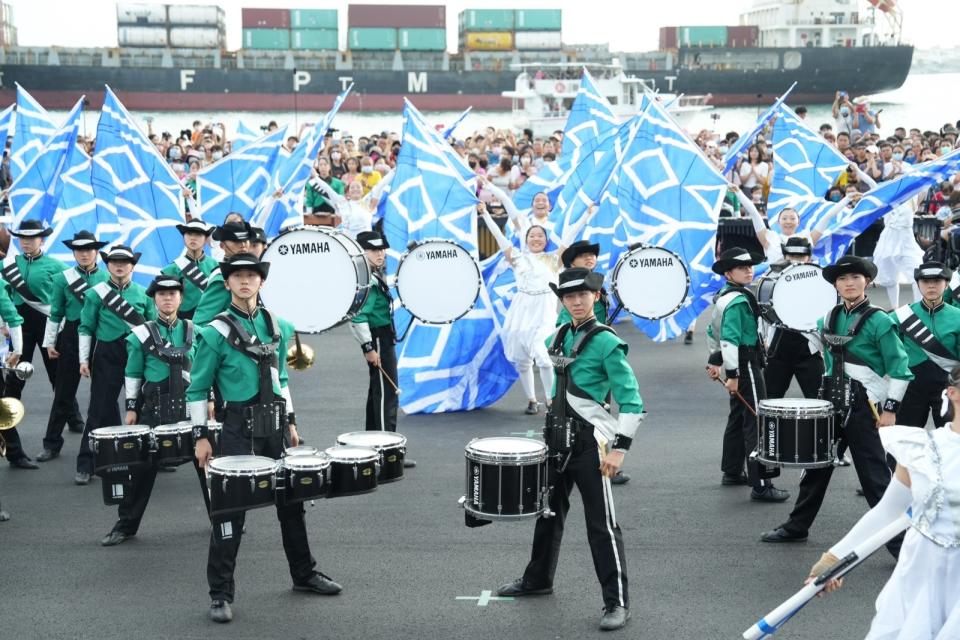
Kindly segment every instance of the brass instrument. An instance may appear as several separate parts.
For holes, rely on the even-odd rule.
[[[315,351],[308,345],[302,345],[299,334],[295,334],[295,345],[291,347],[287,350],[286,359],[288,366],[298,371],[303,371],[312,367],[315,361]]]
[[[15,377],[21,380],[27,380],[34,374],[34,368],[32,364],[28,362],[20,362],[14,367],[0,367],[0,371],[12,373]]]
[[[24,406],[20,400],[10,397],[0,398],[0,456],[5,455],[6,451],[6,443],[2,435],[2,431],[8,430],[17,426],[22,420],[25,414]]]

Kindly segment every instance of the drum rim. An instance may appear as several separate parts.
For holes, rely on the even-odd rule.
[[[284,448],[284,457],[299,457],[311,455],[316,455],[322,452],[318,448],[308,444],[303,444],[291,447]],[[312,450],[312,453],[296,452],[292,454],[288,453],[292,450],[294,451],[298,449]]]
[[[323,453],[330,458],[331,463],[344,463],[348,464],[374,462],[380,459],[380,455],[378,451],[369,447],[361,447],[353,445],[343,445],[340,444],[327,448]],[[370,452],[362,457],[350,458],[338,458],[336,454],[339,452],[333,450],[340,448],[346,448],[356,450],[365,450]]]
[[[548,456],[548,450],[546,444],[540,440],[510,436],[490,436],[479,438],[473,438],[465,447],[465,458],[477,462],[511,462],[521,464],[537,464],[546,460]],[[504,453],[481,451],[471,447],[477,442],[488,439],[509,440],[537,444],[541,447],[536,451],[509,453]]]
[[[337,444],[343,446],[358,446],[373,449],[376,451],[400,447],[405,447],[407,443],[407,438],[401,434],[395,432],[385,431],[356,431],[340,434],[337,438]],[[343,441],[342,438],[355,435],[362,437],[371,437],[375,436],[388,437],[396,437],[401,440],[388,444],[354,445]]]
[[[238,456],[223,456],[211,459],[207,466],[207,470],[208,474],[227,476],[255,476],[264,473],[275,473],[277,469],[279,461],[265,456],[247,455],[242,455]],[[256,468],[238,469],[225,469],[217,466],[217,462],[237,458],[244,458],[253,461],[261,462],[262,466]]]
[[[88,435],[93,438],[102,439],[120,436],[140,436],[147,435],[151,432],[151,428],[147,425],[117,425],[113,426],[99,427],[90,431]]]
[[[316,225],[299,225],[282,230],[279,234],[269,241],[264,249],[264,257],[272,245],[288,234],[299,231],[316,231],[324,234],[338,241],[346,240],[340,244],[350,244],[357,249],[358,253],[349,255],[355,264],[362,262],[367,268],[368,282],[362,284],[358,282],[354,292],[353,303],[345,316],[329,327],[321,330],[305,330],[295,327],[297,333],[307,335],[319,335],[332,330],[351,320],[359,311],[368,296],[370,287],[369,278],[371,271],[365,260],[362,247],[353,239],[338,230]]]
[[[810,398],[781,398],[777,399],[768,399],[760,400],[757,404],[757,414],[766,417],[776,417],[800,419],[821,418],[831,417],[836,412],[833,405],[830,401]],[[815,406],[811,405],[805,406],[797,405],[789,406],[770,404],[781,400],[800,401],[806,401],[819,404]]]
[[[190,421],[179,421],[181,422],[162,424],[153,428],[154,433],[167,434],[178,434],[188,432],[192,432],[193,426]]]
[[[331,459],[324,455],[297,455],[284,458],[281,462],[281,466],[286,469],[297,471],[315,471],[327,469],[331,463]],[[310,464],[305,463],[310,462]]]
[[[621,255],[611,273],[611,286],[622,308],[631,314],[639,318],[647,320],[661,320],[677,313],[683,306],[690,294],[690,289],[691,283],[689,270],[686,264],[679,255],[671,250],[659,246],[642,244],[641,246],[637,246]],[[619,294],[619,287],[617,286],[618,274],[626,258],[631,255],[639,251],[647,249],[658,249],[669,253],[677,259],[685,274],[686,286],[684,294],[680,302],[669,312],[663,315],[654,317],[640,314],[630,309]]]
[[[408,246],[408,249],[399,259],[396,271],[396,276],[398,278],[405,260],[414,250],[423,244],[430,242],[439,242],[453,245],[462,250],[470,256],[472,264],[476,270],[477,280],[477,294],[469,307],[462,313],[452,320],[440,321],[427,320],[419,316],[404,303],[398,284],[394,287],[397,293],[397,299],[403,308],[422,323],[432,325],[439,325],[450,324],[462,318],[476,307],[483,285],[482,276],[479,264],[469,251],[459,243],[448,239],[440,238],[423,238]]]

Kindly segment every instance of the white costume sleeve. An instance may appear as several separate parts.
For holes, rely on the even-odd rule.
[[[43,341],[41,346],[44,348],[50,348],[55,347],[60,327],[60,323],[54,322],[48,318],[46,321],[44,336]]]
[[[766,224],[752,200],[744,195],[740,189],[736,190],[737,196],[742,208],[746,210],[753,224],[754,229],[758,236],[767,229]]]
[[[204,400],[191,401],[187,403],[190,416],[191,422],[194,427],[205,427],[208,419],[208,402],[205,398]]]
[[[311,185],[321,193],[324,197],[328,199],[335,208],[339,210],[347,201],[345,197],[341,195],[331,188],[329,184],[322,179],[318,177],[311,180]]]
[[[389,185],[393,178],[395,173],[395,169],[391,169],[386,176],[383,177],[371,190],[364,199],[368,201],[375,199],[379,200],[381,192]]]
[[[488,180],[484,187],[497,198],[503,205],[511,221],[521,225],[521,221],[526,218],[517,208],[510,196],[500,188]]]
[[[80,333],[78,342],[79,350],[79,360],[80,364],[89,364],[92,342],[92,337]]]
[[[281,394],[286,404],[286,411],[288,414],[294,412],[292,397],[290,390],[289,385],[281,388]]]
[[[838,558],[842,558],[848,554],[859,544],[884,527],[891,524],[898,518],[912,505],[912,495],[910,490],[895,475],[891,480],[881,500],[857,522],[851,530],[836,544],[829,551]]]
[[[11,345],[11,352],[18,354],[22,354],[23,350],[22,326],[17,326],[15,327],[8,327],[8,329]]]

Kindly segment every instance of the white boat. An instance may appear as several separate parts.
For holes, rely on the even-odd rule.
[[[589,71],[598,89],[609,101],[617,118],[624,122],[638,112],[643,95],[647,94],[664,103],[669,111],[681,120],[688,115],[712,109],[710,103],[711,95],[689,96],[658,92],[654,81],[626,75],[622,66],[615,60],[610,64],[557,63],[528,63],[511,66],[520,70],[514,90],[502,92],[503,96],[511,99],[514,124],[518,129],[532,129],[534,136],[543,137],[563,128],[578,93],[583,69]]]

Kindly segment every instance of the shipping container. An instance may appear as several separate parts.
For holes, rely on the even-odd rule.
[[[400,51],[442,51],[446,49],[446,30],[441,28],[403,28],[398,30],[398,42]]]
[[[494,31],[512,31],[514,27],[514,11],[507,9],[503,10],[495,9],[472,9],[461,12],[459,25],[460,32],[477,31],[485,32]]]
[[[561,47],[561,31],[517,31],[514,35],[514,45],[517,50],[559,50]]]
[[[243,29],[289,29],[291,13],[289,9],[271,9],[243,8],[241,11],[241,20]]]
[[[291,48],[295,50],[311,50],[315,51],[324,50],[337,50],[339,44],[338,29],[293,29],[291,32]]]
[[[355,28],[445,28],[445,7],[441,5],[349,5],[348,12],[348,27]]]
[[[118,45],[122,47],[126,46],[139,47],[166,47],[168,44],[168,32],[166,26],[118,26]]]
[[[188,26],[186,27],[171,27],[169,31],[169,43],[171,47],[205,49],[222,48],[224,44],[224,33],[217,27],[208,27]]]
[[[397,48],[397,29],[393,28],[350,28],[348,35],[348,49],[355,50],[393,50]]]
[[[731,47],[748,48],[754,48],[758,46],[759,40],[759,27],[755,25],[749,25],[747,26],[731,26],[727,27],[727,46]]]
[[[167,6],[163,4],[151,4],[119,3],[117,6],[117,19],[118,25],[164,25],[167,21]]]
[[[215,5],[169,5],[167,13],[169,25],[189,25],[194,26],[217,27],[223,25],[225,20],[223,10],[219,7]]]
[[[243,29],[243,48],[250,49],[286,50],[290,48],[290,31],[286,29]]]
[[[515,11],[515,31],[560,31],[562,27],[562,12],[558,9],[519,9]]]
[[[678,28],[678,38],[679,46],[684,47],[725,47],[727,44],[727,27],[723,26],[684,26]]]
[[[659,31],[659,50],[664,51],[677,49],[678,45],[677,36],[678,27],[661,27]]]
[[[296,29],[307,29],[338,30],[338,11],[335,9],[292,9],[290,12],[290,27]]]
[[[513,49],[513,33],[507,32],[470,32],[462,35],[466,36],[460,40],[463,49],[476,51],[508,51]]]

